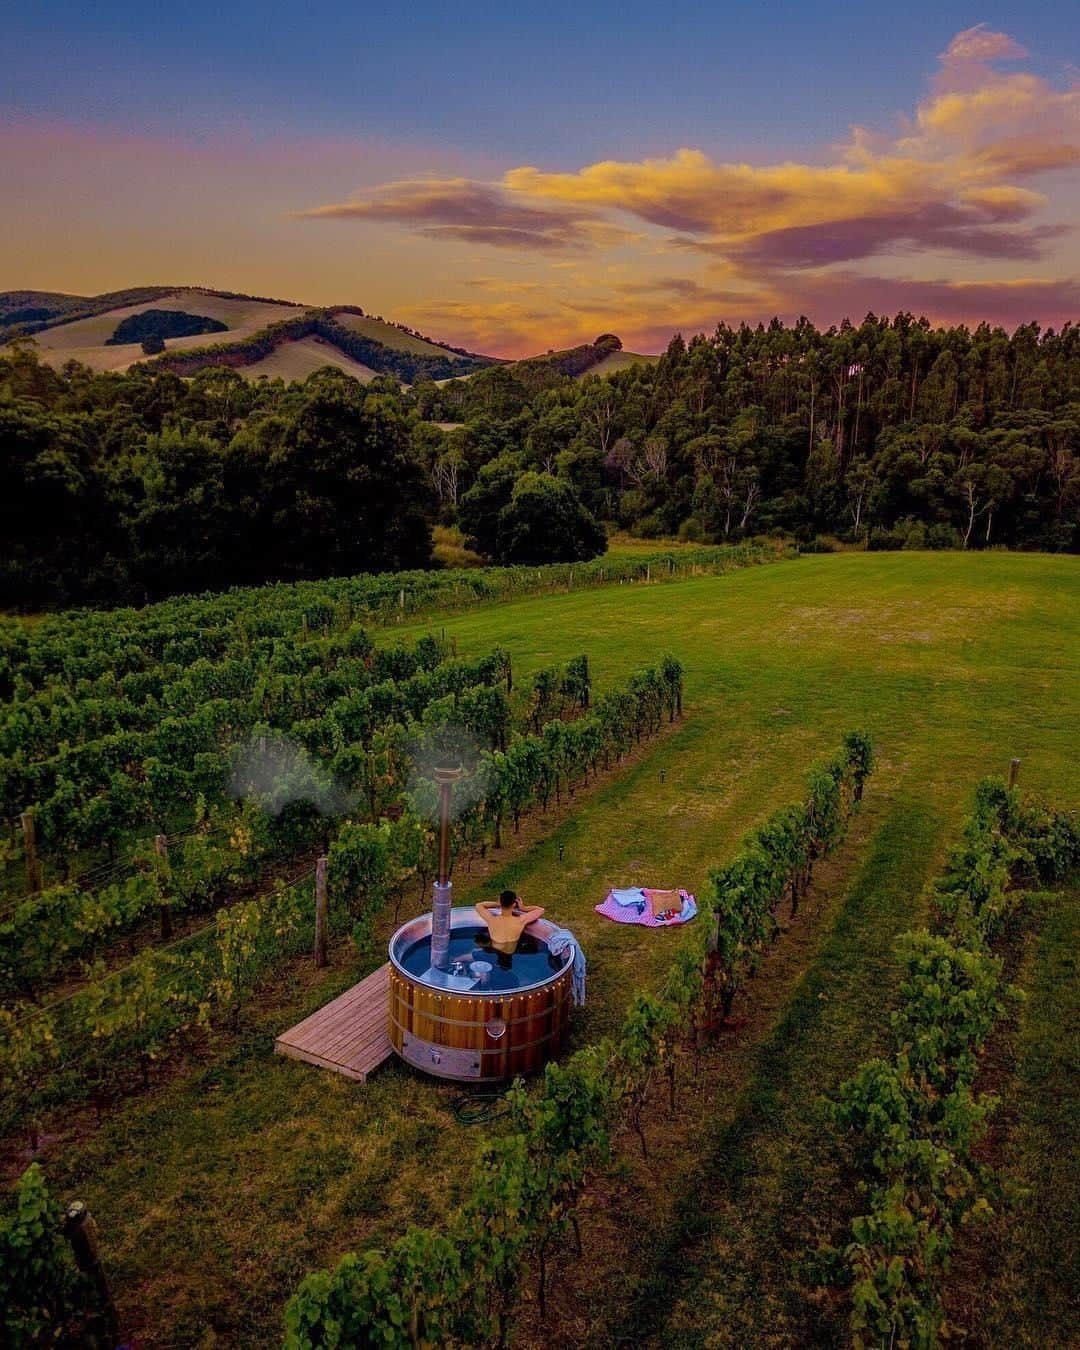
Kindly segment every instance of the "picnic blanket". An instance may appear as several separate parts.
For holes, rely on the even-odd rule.
[[[639,891],[639,898],[632,901],[628,899],[629,890],[610,891],[604,902],[595,907],[596,912],[618,923],[657,927],[675,926],[690,921],[697,913],[696,899],[682,888],[668,891],[650,888],[633,888]],[[677,911],[667,920],[659,915],[670,910]]]

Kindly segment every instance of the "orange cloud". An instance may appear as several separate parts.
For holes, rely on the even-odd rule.
[[[995,60],[1022,59],[1028,56],[1027,50],[1007,34],[988,30],[985,24],[979,24],[955,35],[947,48],[938,58],[946,68],[973,63],[984,65]]]
[[[633,216],[646,227],[675,231],[745,265],[809,267],[880,254],[895,247],[952,251],[985,258],[1035,258],[1060,231],[1052,226],[1029,227],[1026,223],[1047,205],[1044,195],[1014,180],[1070,166],[1080,160],[1080,86],[1057,90],[1035,74],[998,74],[989,63],[1026,54],[1010,37],[978,26],[957,35],[944,54],[935,93],[918,106],[911,132],[890,142],[856,127],[838,162],[821,165],[791,162],[763,166],[714,162],[699,149],[681,148],[668,158],[597,162],[573,171],[546,172],[528,165],[510,169],[493,185],[464,180],[411,180],[383,185],[356,201],[313,208],[306,216],[396,221],[442,237],[508,248],[555,250],[622,243],[616,222]]]
[[[688,327],[711,311],[738,318],[807,312],[832,315],[868,308],[922,308],[942,319],[1033,317],[1041,303],[1056,322],[1077,299],[1074,282],[1006,276],[988,280],[918,280],[889,274],[916,255],[923,270],[939,277],[948,257],[967,259],[967,266],[1046,262],[1071,228],[1069,218],[1053,220],[1048,177],[1080,164],[1080,82],[1059,87],[1031,71],[1001,71],[998,63],[1024,60],[1027,51],[1010,36],[978,25],[957,34],[942,53],[927,95],[893,135],[853,126],[846,142],[822,163],[790,161],[763,165],[717,161],[692,146],[641,160],[604,160],[561,172],[517,165],[492,182],[459,179],[394,181],[360,195],[355,201],[313,208],[304,215],[399,223],[426,236],[534,255],[591,256],[591,275],[560,276],[555,269],[577,264],[549,261],[543,284],[522,303],[507,289],[500,304],[473,299],[423,312],[429,322],[442,318],[469,340],[520,352],[523,345],[547,345],[554,324],[567,341],[584,340],[597,325],[615,326],[629,340],[657,340],[660,325]],[[694,277],[653,276],[657,259],[681,254],[730,286],[722,291]],[[639,275],[628,279],[619,269],[636,266]]]

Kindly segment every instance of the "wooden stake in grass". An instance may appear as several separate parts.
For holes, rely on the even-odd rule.
[[[77,1268],[91,1277],[95,1286],[106,1325],[106,1329],[110,1344],[115,1344],[118,1338],[119,1322],[118,1316],[101,1260],[96,1225],[83,1201],[75,1201],[68,1207],[63,1224],[63,1232],[71,1247]]]
[[[1008,777],[1008,786],[1010,790],[1016,786],[1021,762],[1020,758],[1011,758],[1010,763]]]
[[[328,859],[325,855],[317,859],[315,877],[315,917],[314,962],[317,968],[324,968],[327,963],[327,876]]]
[[[42,888],[42,869],[36,846],[36,822],[31,812],[23,812],[20,817],[24,843],[27,890],[33,893],[40,892]]]
[[[159,906],[160,935],[161,941],[168,941],[172,936],[172,921],[170,905],[163,897]],[[167,839],[165,835],[159,833],[155,838],[154,843],[155,853],[162,861],[161,870],[163,874],[167,866],[168,852]],[[159,887],[164,883],[164,876],[159,876]]]

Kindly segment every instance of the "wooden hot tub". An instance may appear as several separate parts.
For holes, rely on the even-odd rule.
[[[433,1075],[462,1082],[497,1082],[539,1070],[560,1049],[569,1022],[573,951],[555,959],[547,952],[546,941],[557,927],[542,918],[529,927],[528,936],[537,950],[500,964],[497,954],[482,949],[475,940],[486,931],[473,909],[456,907],[451,914],[451,943],[455,953],[450,977],[430,970],[417,970],[431,937],[431,913],[421,915],[402,926],[390,941],[389,1038],[396,1052],[411,1065]]]

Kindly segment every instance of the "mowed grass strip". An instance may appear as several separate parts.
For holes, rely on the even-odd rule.
[[[837,1237],[837,1221],[854,1212],[843,1157],[823,1112],[822,1101],[866,1056],[887,1040],[889,1009],[898,989],[899,970],[893,947],[897,935],[923,918],[925,885],[939,859],[945,821],[939,808],[912,794],[908,786],[888,806],[857,871],[842,896],[833,898],[835,921],[755,1055],[750,1075],[730,1117],[721,1113],[719,1127],[686,1144],[701,1151],[692,1204],[685,1205],[659,1251],[653,1250],[650,1273],[622,1326],[620,1338],[665,1346],[808,1345],[826,1332],[819,1306],[807,1299],[801,1267],[815,1242]]]
[[[799,793],[804,769],[851,725],[865,725],[874,736],[882,764],[868,791],[867,814],[890,810],[898,790],[939,819],[956,819],[978,777],[1020,754],[1025,783],[1060,801],[1076,793],[1080,571],[1075,559],[1011,555],[833,555],[662,585],[632,585],[525,600],[438,620],[467,655],[501,644],[513,653],[517,680],[539,666],[587,651],[601,691],[671,649],[687,667],[687,719],[626,772],[579,801],[546,838],[541,829],[524,855],[454,879],[459,903],[469,903],[507,881],[579,933],[590,958],[590,1001],[573,1034],[579,1043],[612,1028],[635,990],[659,979],[677,934],[609,925],[592,911],[610,885],[626,881],[702,888],[709,866],[731,856],[744,832]],[[195,1064],[165,1070],[150,1093],[104,1103],[101,1117],[56,1122],[43,1161],[58,1194],[87,1201],[96,1216],[118,1299],[145,1345],[195,1345],[209,1331],[228,1346],[275,1343],[285,1302],[303,1273],[357,1247],[386,1241],[410,1222],[439,1222],[468,1180],[477,1133],[457,1125],[449,1108],[453,1092],[389,1063],[366,1087],[272,1054],[273,1037],[369,970],[343,945],[329,974],[289,969],[247,1010],[237,1035],[221,1034]],[[899,916],[884,915],[881,930],[867,928],[867,951],[887,950]]]
[[[1040,931],[1017,979],[1026,996],[1021,1006],[1015,1048],[1017,1067],[1015,1078],[997,1089],[1007,1095],[1006,1106],[1012,1127],[995,1162],[1013,1197],[999,1204],[1004,1214],[993,1250],[994,1264],[970,1309],[969,1337],[971,1345],[1035,1347],[1080,1345],[1080,888],[1075,887],[1041,896],[1038,911],[1027,921]]]

